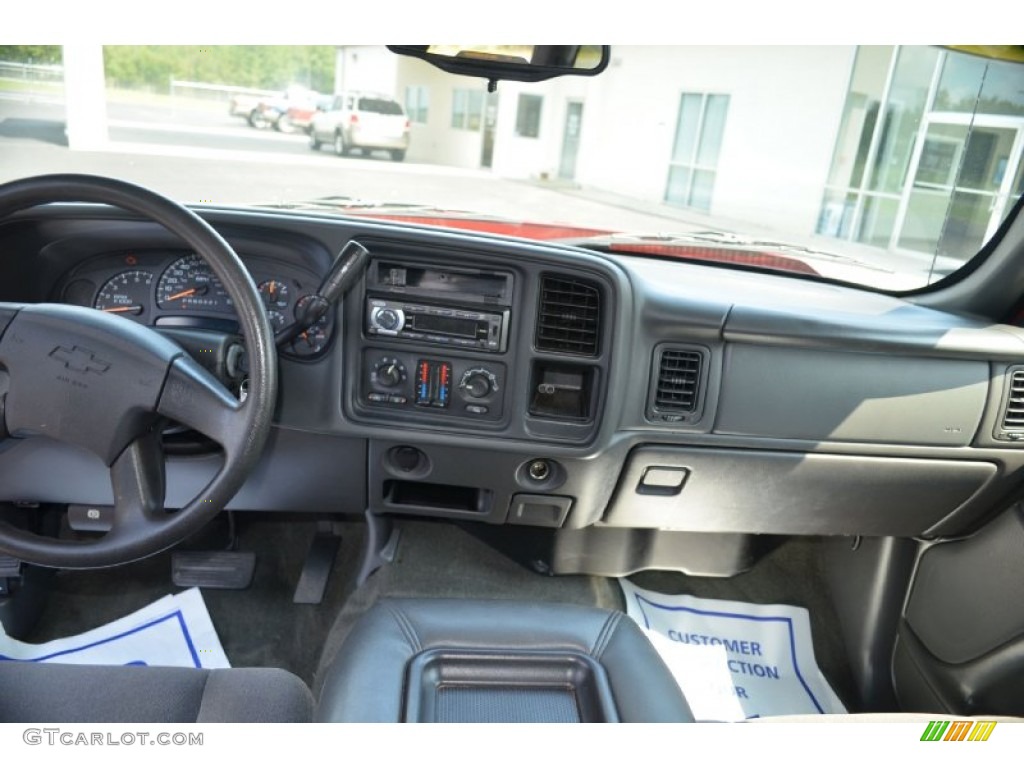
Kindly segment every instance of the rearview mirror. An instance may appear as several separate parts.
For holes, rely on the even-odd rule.
[[[598,74],[607,67],[610,57],[610,47],[597,45],[414,45],[410,46],[387,46],[393,53],[419,58],[449,73],[486,78],[489,82],[489,89],[493,90],[496,82],[500,80],[535,82],[566,75],[591,76]]]

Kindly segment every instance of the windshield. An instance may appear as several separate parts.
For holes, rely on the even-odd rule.
[[[1024,192],[1024,64],[978,56],[975,51],[922,46],[748,47],[614,46],[608,70],[595,77],[567,77],[540,83],[501,82],[493,93],[482,80],[452,75],[376,46],[106,46],[80,43],[66,46],[0,45],[0,181],[51,172],[85,172],[125,178],[190,203],[287,206],[546,239],[643,258],[691,259],[731,268],[775,270],[809,279],[826,278],[894,292],[924,287],[957,271],[991,240]]]

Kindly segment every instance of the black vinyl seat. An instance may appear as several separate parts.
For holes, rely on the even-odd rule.
[[[71,665],[0,661],[0,722],[78,723],[83,722],[113,723],[311,722],[314,702],[309,688],[295,675],[280,669],[247,668],[210,670],[186,668]]]
[[[692,722],[692,713],[670,672],[642,631],[622,613],[575,605],[446,599],[391,599],[379,601],[357,621],[327,671],[315,715],[320,722]]]

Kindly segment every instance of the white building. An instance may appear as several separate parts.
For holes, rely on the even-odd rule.
[[[408,161],[491,168],[502,177],[566,181],[652,203],[676,205],[725,220],[742,221],[788,232],[840,238],[895,252],[958,255],[972,253],[992,234],[1022,189],[1022,153],[1024,149],[1024,79],[1020,65],[987,61],[964,53],[925,47],[802,47],[712,47],[671,48],[615,46],[609,68],[598,77],[569,77],[537,84],[499,83],[496,94],[487,94],[482,80],[453,77],[414,59],[396,59],[394,83],[388,90],[406,105],[413,127]]]

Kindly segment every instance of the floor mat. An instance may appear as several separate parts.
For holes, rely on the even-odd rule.
[[[40,644],[31,644],[11,639],[0,629],[0,659],[30,662],[132,666],[160,666],[206,668],[225,668],[230,666],[199,590],[193,589],[174,595],[168,595],[135,612],[86,632]]]
[[[808,610],[788,605],[762,605],[735,601],[704,599],[685,595],[668,595],[639,588],[623,578],[620,582],[629,614],[646,632],[674,674],[697,720],[730,721],[777,715],[846,713],[845,708],[819,669],[814,656]]]
[[[859,703],[846,649],[826,581],[822,573],[822,541],[808,537],[797,537],[787,540],[760,559],[751,570],[728,578],[705,578],[664,571],[650,571],[633,574],[628,580],[639,587],[661,593],[760,604],[782,604],[806,608],[809,613],[815,658],[834,691],[849,709],[855,710]]]

